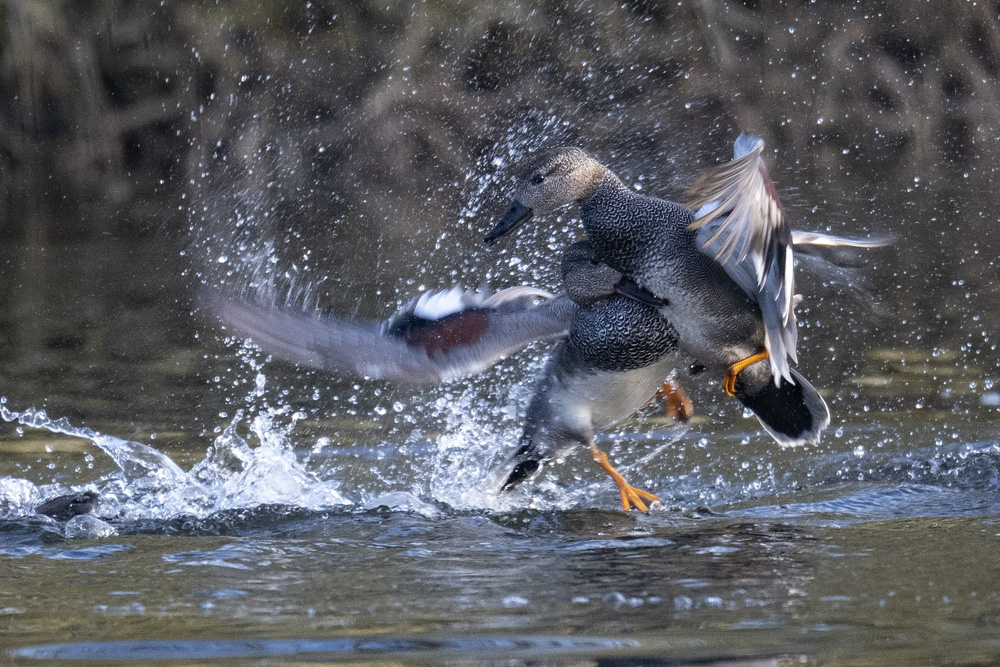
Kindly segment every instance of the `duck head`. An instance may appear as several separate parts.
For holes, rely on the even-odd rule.
[[[541,215],[555,210],[563,206],[585,198],[592,194],[607,173],[607,169],[581,149],[572,147],[566,147],[547,150],[539,153],[521,167],[515,176],[514,196],[511,205],[501,220],[483,239],[488,245],[537,214]]]
[[[579,241],[569,246],[564,253],[561,264],[562,278],[567,296],[580,306],[589,306],[615,294],[618,285],[622,279],[622,275],[598,259],[588,241]]]
[[[658,309],[668,304],[664,299],[658,298],[600,260],[594,251],[589,241],[578,241],[567,248],[563,256],[561,268],[565,292],[573,302],[580,306],[588,307],[613,296],[623,296]]]

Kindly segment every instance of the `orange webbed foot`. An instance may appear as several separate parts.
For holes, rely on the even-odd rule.
[[[620,494],[623,510],[627,511],[631,509],[633,505],[642,512],[647,512],[649,508],[646,503],[660,502],[659,497],[630,485],[621,474],[616,471],[610,463],[606,454],[595,446],[591,445],[591,452],[594,459],[598,464],[612,479],[618,488]]]
[[[734,363],[729,367],[723,381],[723,388],[726,394],[730,396],[735,396],[736,392],[735,385],[737,377],[744,369],[753,364],[766,359],[770,356],[766,349],[763,351]]]
[[[664,410],[667,416],[682,424],[686,424],[693,413],[693,404],[689,396],[680,384],[669,376],[662,384],[662,386],[647,402],[644,407],[649,405],[660,395],[664,400]]]
[[[661,392],[664,398],[664,407],[667,415],[677,422],[684,424],[688,422],[693,412],[693,405],[691,399],[681,385],[671,378],[667,378],[662,385]]]

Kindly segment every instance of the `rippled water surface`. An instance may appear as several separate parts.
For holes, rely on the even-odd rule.
[[[527,355],[484,379],[416,393],[330,381],[272,363],[236,346],[220,349],[228,367],[193,373],[210,386],[234,384],[222,406],[192,405],[183,429],[149,433],[178,409],[136,404],[135,415],[148,415],[150,426],[113,418],[124,409],[108,403],[100,431],[5,400],[0,475],[0,649],[9,664],[207,662],[535,663],[680,664],[992,664],[1000,655],[1000,455],[996,409],[975,397],[947,411],[924,408],[867,411],[832,397],[841,414],[819,447],[781,451],[709,387],[692,386],[700,416],[683,429],[662,418],[655,406],[600,440],[636,482],[664,497],[664,507],[646,514],[620,512],[613,487],[582,453],[572,455],[523,491],[501,501],[483,487],[516,438],[516,410],[503,408],[524,398],[515,369],[537,366]],[[43,498],[83,488],[98,489],[105,500],[95,513],[61,524],[31,513]],[[155,399],[185,383],[161,378],[149,381]],[[290,409],[294,386],[310,386]],[[312,385],[336,407],[311,396]]]

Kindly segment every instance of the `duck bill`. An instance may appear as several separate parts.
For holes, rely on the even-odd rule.
[[[509,209],[501,220],[484,238],[485,243],[491,244],[499,238],[508,234],[524,222],[530,219],[534,214],[531,208],[525,206],[515,199]]]

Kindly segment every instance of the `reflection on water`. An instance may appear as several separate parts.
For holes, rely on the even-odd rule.
[[[996,592],[997,507],[990,516],[921,519],[917,503],[904,518],[874,522],[840,521],[850,504],[815,521],[793,513],[765,518],[721,505],[715,513],[626,515],[618,511],[587,510],[490,513],[440,510],[434,517],[387,509],[315,512],[279,507],[226,511],[209,517],[124,525],[120,535],[92,546],[38,542],[39,527],[25,521],[5,521],[4,542],[20,539],[29,548],[3,557],[18,589],[4,591],[4,612],[14,633],[3,635],[4,647],[24,659],[158,660],[310,653],[372,659],[397,652],[404,662],[445,659],[468,661],[551,655],[696,659],[803,654],[821,663],[830,659],[902,664],[932,647],[937,655],[987,655],[996,650],[987,631],[1000,613]],[[71,634],[52,627],[52,619],[70,619]]]
[[[641,646],[638,641],[597,638],[522,637],[494,638],[430,639],[301,640],[187,641],[112,642],[101,644],[65,644],[26,648],[13,654],[35,659],[148,660],[227,658],[257,658],[271,656],[314,654],[351,658],[401,654],[442,660],[449,656],[473,659],[498,652],[514,656],[571,655],[581,653],[594,654]],[[727,662],[723,664],[749,664]]]

